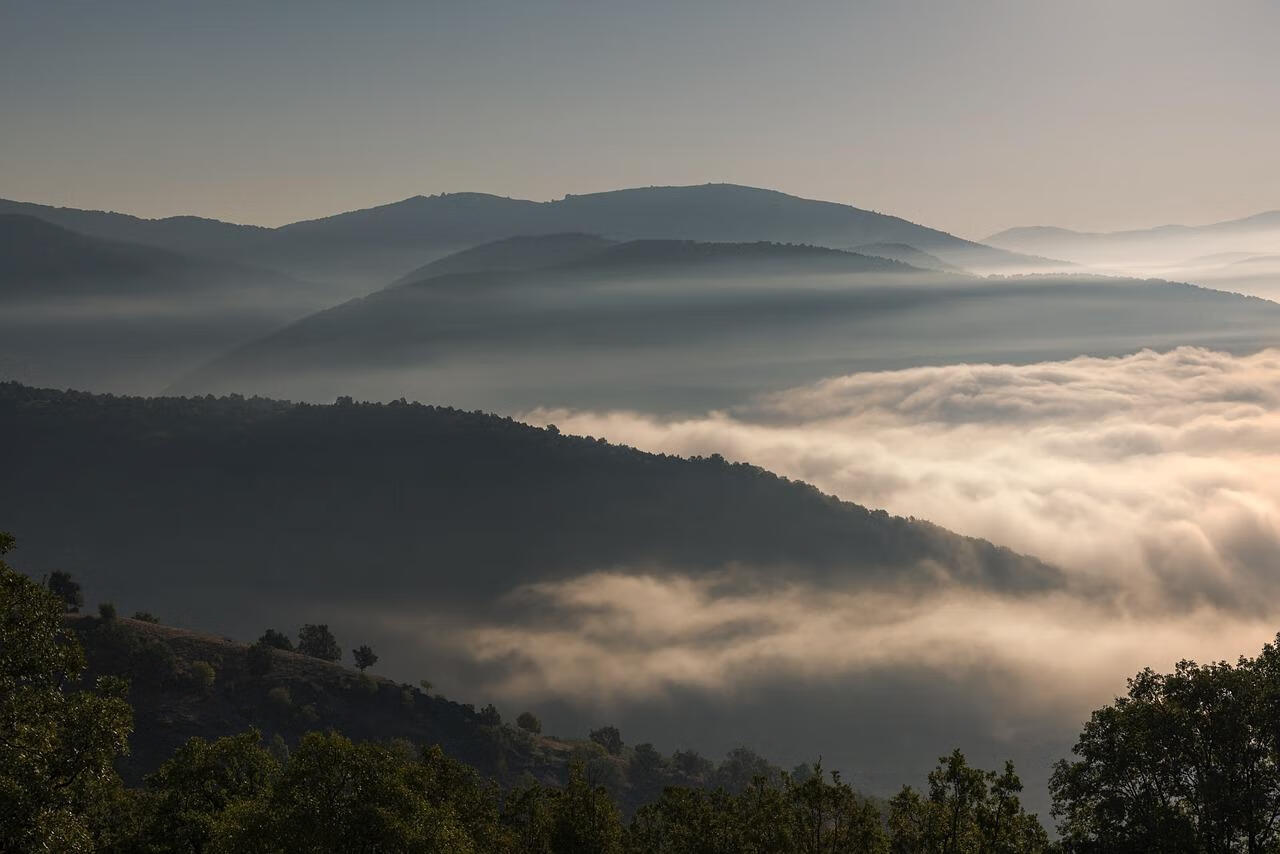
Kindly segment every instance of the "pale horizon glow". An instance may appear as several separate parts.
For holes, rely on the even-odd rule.
[[[188,214],[272,226],[439,192],[475,191],[536,200],[636,186],[737,183],[884,212],[976,239],[1016,225],[1046,224],[1091,231],[1222,221],[1280,208],[1280,113],[1272,109],[1280,64],[1271,36],[1280,29],[1280,6],[1258,0],[1227,4],[1138,0],[1132,3],[1008,4],[989,0],[956,6],[917,2],[814,2],[783,11],[765,3],[633,4],[385,4],[374,9],[332,3],[203,5],[135,0],[114,4],[0,0],[0,73],[13,84],[0,92],[7,132],[0,138],[0,197],[153,217]]]

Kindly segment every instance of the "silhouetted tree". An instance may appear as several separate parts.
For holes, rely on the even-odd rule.
[[[302,654],[327,661],[336,662],[341,660],[342,654],[335,638],[326,624],[306,624],[299,629],[297,651]]]
[[[369,667],[373,666],[378,660],[378,656],[369,645],[362,645],[352,650],[353,659],[356,667],[362,672]]]
[[[488,704],[477,712],[478,721],[482,724],[488,726],[499,726],[502,721],[501,715],[493,704]]]
[[[518,716],[516,722],[519,728],[530,733],[537,734],[541,733],[542,727],[540,720],[529,711],[525,711]]]
[[[272,628],[268,628],[259,639],[259,643],[278,649],[289,651],[294,649],[293,643],[287,635]]]
[[[46,584],[47,588],[64,606],[64,611],[77,614],[84,603],[81,585],[73,579],[71,575],[64,571],[53,571],[48,577]]]

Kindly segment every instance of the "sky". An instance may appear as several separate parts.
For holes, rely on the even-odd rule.
[[[1074,0],[1070,2],[876,0],[872,2],[535,2],[531,0],[348,3],[0,0],[0,197],[153,216],[186,213],[270,225],[437,192],[478,191],[542,200],[621,187],[722,181],[760,186],[896,214],[976,239],[1014,225],[1049,224],[1099,230],[1222,220],[1280,207],[1280,50],[1280,4],[1269,0]]]

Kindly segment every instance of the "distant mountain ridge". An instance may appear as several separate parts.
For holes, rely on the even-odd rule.
[[[873,243],[905,243],[967,269],[1021,271],[1061,268],[1062,264],[989,247],[896,217],[840,204],[809,200],[776,191],[726,184],[638,188],[579,195],[542,203],[477,193],[416,196],[389,204],[271,228],[236,225],[192,217],[147,220],[132,216],[0,200],[0,211],[33,215],[92,236],[126,240],[272,267],[296,275],[359,283],[366,289],[402,277],[406,272],[440,257],[478,244],[523,235],[581,232],[616,240],[679,239],[707,242],[757,242],[802,243],[837,248]]]
[[[305,285],[278,273],[209,259],[127,241],[92,237],[34,216],[0,213],[0,298],[72,295],[106,298],[155,294],[175,295],[208,288],[289,291],[301,290]]]

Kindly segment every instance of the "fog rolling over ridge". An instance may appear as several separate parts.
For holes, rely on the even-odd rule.
[[[32,382],[136,392],[153,391],[212,357],[324,305],[335,297],[325,288],[264,269],[118,240],[87,236],[31,216],[0,213],[0,374]]]
[[[555,235],[492,243],[429,265],[388,288],[310,316],[218,359],[169,387],[175,393],[240,392],[323,402],[345,394],[367,399],[446,400],[463,407],[508,412],[540,406],[625,407],[656,411],[691,411],[739,404],[755,395],[851,371],[970,361],[1027,362],[1085,354],[1112,355],[1190,343],[1244,352],[1280,342],[1280,306],[1255,299],[1172,283],[1075,275],[982,278],[949,270],[924,269],[886,258],[806,246],[640,241],[603,245],[585,236]]]
[[[1025,227],[1009,229],[987,238],[988,243],[1021,252],[1051,252],[1057,258],[1069,259],[1088,268],[1124,275],[1151,276],[1193,282],[1215,288],[1275,299],[1280,296],[1280,211],[1271,211],[1239,219],[1200,226],[1167,225],[1149,229],[1103,233],[1081,232],[1051,227]]]

